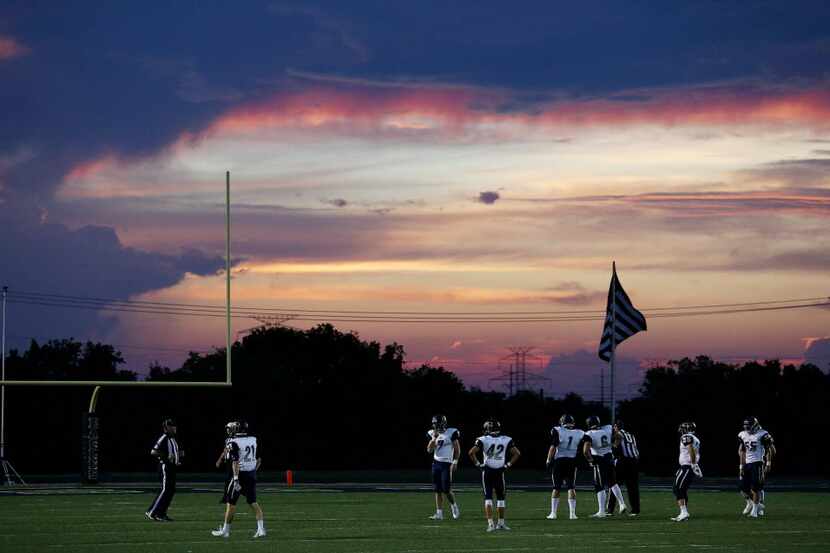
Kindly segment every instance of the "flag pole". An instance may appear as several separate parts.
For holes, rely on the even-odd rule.
[[[616,330],[616,277],[615,260],[612,263],[612,315],[611,338],[610,371],[610,390],[611,412],[611,423],[613,424],[616,419],[615,375],[615,350],[616,342],[615,338]]]
[[[226,383],[231,385],[232,375],[232,353],[231,330],[231,273],[230,230],[231,221],[230,218],[230,172],[226,170],[226,272]]]

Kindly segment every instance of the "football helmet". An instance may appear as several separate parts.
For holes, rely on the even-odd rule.
[[[572,427],[576,424],[575,423],[574,417],[568,414],[563,414],[560,418],[559,422],[561,427],[562,426],[567,427]]]
[[[432,428],[438,432],[442,432],[446,430],[448,425],[446,415],[439,414],[432,417]]]
[[[226,435],[229,437],[235,436],[239,431],[239,422],[235,421],[229,421],[225,426]]]
[[[586,419],[586,425],[588,429],[592,429],[597,428],[600,426],[601,422],[599,417],[595,415],[591,416]]]
[[[174,432],[175,431],[177,424],[176,426],[176,421],[172,418],[169,417],[162,420],[162,427],[164,432],[169,432],[171,428]]]
[[[494,419],[490,419],[484,423],[483,427],[484,433],[489,435],[496,436],[500,434],[501,428],[500,422]]]
[[[758,420],[755,416],[751,416],[744,419],[743,424],[743,429],[746,431],[754,434],[761,428]]]
[[[679,434],[694,434],[696,431],[696,424],[690,421],[688,422],[684,422],[679,425],[678,430]]]

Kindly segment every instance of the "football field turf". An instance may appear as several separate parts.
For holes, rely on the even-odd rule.
[[[267,538],[252,540],[256,521],[246,505],[242,505],[228,540],[212,537],[210,531],[220,523],[222,510],[218,493],[178,493],[170,510],[171,523],[149,522],[143,514],[153,496],[147,492],[103,489],[96,493],[74,492],[0,496],[0,550],[4,553],[33,552],[175,552],[188,553],[250,551],[350,553],[393,553],[581,551],[601,552],[654,550],[677,551],[830,552],[830,527],[824,506],[830,497],[827,493],[769,492],[766,518],[750,520],[739,515],[743,502],[736,492],[690,491],[691,520],[676,524],[668,519],[677,513],[670,491],[650,491],[643,493],[643,514],[638,518],[618,517],[600,520],[588,518],[596,509],[595,495],[586,491],[578,494],[578,520],[545,520],[549,507],[549,493],[537,491],[509,491],[507,521],[513,530],[486,533],[480,493],[471,489],[457,493],[463,514],[460,520],[431,521],[432,499],[430,492],[355,492],[298,490],[262,490],[259,501],[266,513]],[[559,512],[567,517],[567,501],[563,501]]]

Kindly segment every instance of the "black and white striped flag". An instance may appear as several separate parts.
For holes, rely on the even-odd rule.
[[[614,263],[612,278],[609,290],[607,308],[607,312],[598,352],[600,358],[605,361],[610,361],[612,350],[623,341],[638,332],[647,330],[646,321],[642,313],[635,308],[619,282]],[[615,338],[612,344],[612,331]]]

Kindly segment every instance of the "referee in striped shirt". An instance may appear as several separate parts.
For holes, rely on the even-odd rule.
[[[614,425],[615,435],[614,452],[617,460],[616,465],[617,480],[619,484],[625,484],[629,496],[630,516],[638,516],[640,512],[639,473],[639,459],[640,455],[635,436],[624,429],[624,423],[618,419]],[[611,493],[607,512],[612,513],[616,502],[615,497]]]
[[[161,483],[161,488],[145,515],[149,519],[155,521],[171,521],[173,520],[166,514],[176,490],[176,472],[181,463],[184,452],[180,448],[176,438],[177,427],[175,421],[171,418],[165,418],[162,423],[163,433],[149,453],[158,460]]]

